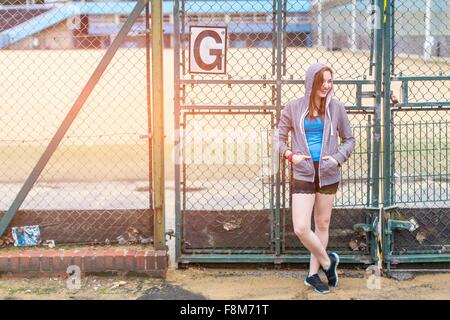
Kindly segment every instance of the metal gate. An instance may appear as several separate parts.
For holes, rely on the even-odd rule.
[[[290,169],[272,149],[272,137],[283,107],[289,100],[304,94],[304,74],[309,65],[318,61],[332,66],[335,72],[335,91],[338,99],[345,102],[357,142],[353,155],[344,165],[341,185],[336,199],[331,222],[329,248],[339,252],[343,262],[370,263],[377,261],[378,222],[381,212],[379,208],[382,76],[382,31],[383,16],[370,1],[339,1],[317,2],[294,0],[271,0],[205,1],[177,0],[174,5],[175,121],[175,156],[176,256],[178,263],[201,262],[266,262],[273,263],[309,261],[309,255],[293,232],[291,218],[290,191]],[[228,34],[227,75],[189,74],[189,26],[226,26]]]
[[[450,192],[449,175],[450,95],[450,51],[449,44],[450,6],[447,1],[398,1],[390,0],[386,8],[385,57],[384,73],[390,76],[385,77],[384,113],[386,130],[383,139],[386,143],[384,149],[384,204],[385,210],[383,222],[384,238],[384,257],[388,265],[406,262],[429,262],[450,261]]]

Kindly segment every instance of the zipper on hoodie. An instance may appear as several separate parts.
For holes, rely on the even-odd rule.
[[[318,174],[319,186],[321,189],[320,171],[320,162],[322,158],[323,144],[325,137],[324,133],[325,131],[325,122],[326,114],[324,118],[324,123],[322,135],[321,151],[318,168]],[[331,135],[334,135],[333,132],[332,122],[330,113],[329,112],[329,101],[328,104],[326,106],[326,112],[328,115],[330,119],[330,127]]]
[[[321,188],[320,171],[320,163],[322,159],[323,143],[325,137],[324,136],[325,128],[325,124],[326,114],[324,118],[323,128],[322,137],[321,148],[319,161],[318,168],[318,176],[319,184],[319,188]]]
[[[308,147],[308,144],[306,139],[306,135],[304,127],[304,118],[306,115],[308,111],[308,108],[306,108],[305,112],[303,114],[300,119],[300,127],[302,131],[303,134],[302,135],[305,141],[306,148],[312,162],[312,156]],[[314,178],[313,176],[313,181],[311,182],[314,182]],[[314,170],[314,166],[313,164],[313,168]]]

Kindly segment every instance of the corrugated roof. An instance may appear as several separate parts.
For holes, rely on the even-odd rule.
[[[19,12],[25,9],[30,12],[35,12],[35,15],[24,16],[22,20],[18,19],[14,25],[10,23],[4,25],[0,33],[0,49],[33,35],[74,16],[81,15],[103,15],[120,14],[127,15],[132,11],[137,2],[122,2],[71,2],[40,5],[24,6],[0,6],[0,16],[14,15],[14,11]],[[273,0],[246,0],[220,1],[194,0],[186,2],[186,11],[192,13],[272,13]],[[287,9],[291,12],[304,12],[310,9],[310,1],[297,1],[290,4]],[[174,1],[163,1],[163,14],[169,14],[173,13]],[[258,28],[265,28],[259,32],[271,32],[272,24],[258,24]],[[251,32],[252,25],[239,25],[240,32]],[[302,23],[288,28],[309,28],[307,27],[301,27]],[[207,5],[209,1],[211,5]]]

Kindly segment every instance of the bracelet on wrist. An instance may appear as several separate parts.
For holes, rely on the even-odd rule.
[[[291,153],[288,157],[288,161],[291,163],[293,163],[293,157],[294,153],[292,151]]]

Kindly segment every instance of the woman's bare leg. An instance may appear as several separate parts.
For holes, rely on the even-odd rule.
[[[314,211],[315,233],[320,240],[325,250],[326,250],[329,238],[329,228],[331,217],[332,209],[335,197],[335,194],[326,194],[316,193],[316,198],[314,207]],[[320,264],[316,257],[311,253],[310,268],[310,276],[319,272]]]
[[[321,265],[326,269],[330,266],[330,260],[319,238],[311,229],[311,217],[315,199],[317,194],[297,193],[292,194],[292,215],[294,231],[297,236],[303,244],[318,260]]]

